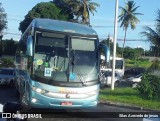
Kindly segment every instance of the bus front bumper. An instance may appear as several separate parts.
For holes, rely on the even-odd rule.
[[[36,92],[32,90],[31,89],[30,101],[31,99],[30,103],[31,107],[38,108],[50,108],[61,109],[74,108],[78,109],[85,108],[89,108],[96,107],[98,102],[98,94],[87,98],[81,99],[75,99],[69,98],[71,99],[63,98],[53,98],[52,96],[52,98],[42,94]]]

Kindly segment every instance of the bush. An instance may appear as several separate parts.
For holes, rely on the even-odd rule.
[[[157,98],[155,99],[160,99],[160,78],[157,77],[157,76],[149,74],[144,74],[142,77],[142,81],[138,84],[138,88],[137,86],[139,93],[140,91],[141,96],[148,99],[152,99]]]
[[[14,67],[14,60],[11,58],[2,58],[1,61],[2,62],[1,67]]]

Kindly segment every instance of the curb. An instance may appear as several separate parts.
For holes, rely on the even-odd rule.
[[[109,101],[102,102],[104,101],[101,101],[97,104],[102,105],[115,106],[117,107],[124,108],[132,109],[137,110],[145,111],[156,112],[160,112],[160,110],[153,109],[149,109],[138,106],[131,105],[122,103],[118,103]]]

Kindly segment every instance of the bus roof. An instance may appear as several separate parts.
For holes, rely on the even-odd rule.
[[[96,31],[92,29],[92,28],[85,25],[80,24],[71,22],[63,21],[55,20],[51,19],[47,19],[37,18],[33,20],[31,24],[33,25],[31,26],[35,26],[33,27],[49,30],[59,31],[66,32],[75,33],[87,35],[97,35]]]

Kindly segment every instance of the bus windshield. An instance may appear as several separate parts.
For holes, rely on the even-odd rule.
[[[44,35],[43,33],[41,34],[37,34],[37,39],[35,47],[34,62],[34,71],[33,75],[34,75],[36,81],[40,80],[47,84],[53,81],[70,82],[75,82],[90,81],[97,80],[98,78],[98,68],[97,63],[98,59],[97,58],[96,39],[81,38],[77,37],[72,37],[70,38],[62,34],[57,34],[53,33],[53,34],[48,33]],[[44,81],[47,80],[48,78],[48,81]]]
[[[96,45],[95,44],[95,40],[90,39],[78,38],[73,37],[72,39],[71,37],[71,47],[72,45],[71,53],[72,63],[71,61],[70,72],[76,75],[75,79],[70,79],[70,81],[81,80],[86,81],[97,80],[98,78],[97,73],[98,75],[97,61],[98,61]]]

